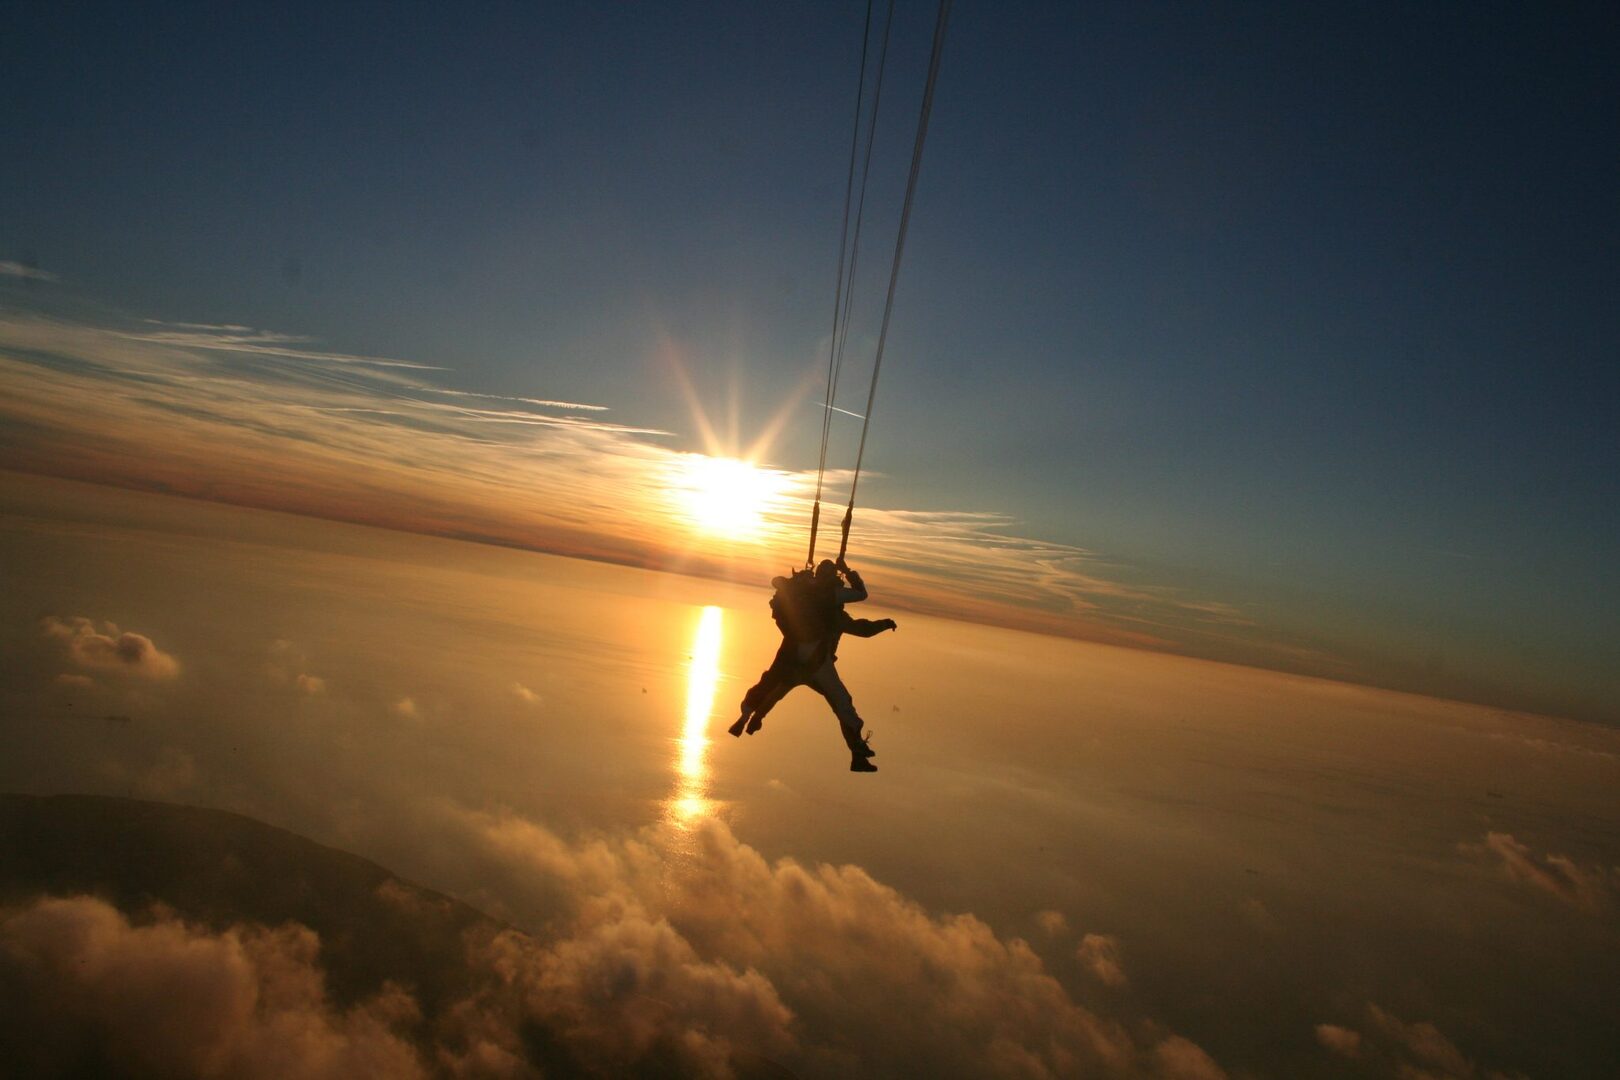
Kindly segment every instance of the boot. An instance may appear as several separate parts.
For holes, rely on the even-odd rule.
[[[856,753],[852,757],[850,768],[850,772],[861,772],[866,773],[878,771],[878,767],[872,763],[869,759]]]

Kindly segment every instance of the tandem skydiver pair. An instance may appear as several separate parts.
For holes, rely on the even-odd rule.
[[[865,600],[869,596],[860,575],[840,559],[819,562],[814,571],[802,570],[773,579],[772,615],[784,638],[772,662],[742,700],[740,717],[728,730],[734,736],[758,731],[766,714],[794,687],[806,684],[824,697],[838,719],[844,739],[851,752],[851,772],[877,772],[870,759],[874,754],[863,735],[863,723],[836,669],[836,649],[844,633],[863,638],[898,628],[893,619],[857,620],[845,613],[844,605]]]

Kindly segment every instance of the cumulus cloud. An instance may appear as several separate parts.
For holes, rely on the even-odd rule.
[[[302,927],[235,927],[216,934],[163,915],[138,925],[99,898],[40,898],[28,905],[0,911],[0,984],[10,1005],[1,1019],[19,1074],[64,1075],[107,1070],[134,1075],[253,1078],[378,1076],[403,1078],[425,1075],[414,1048],[395,1031],[417,1018],[417,1007],[408,995],[393,986],[349,1011],[336,1010],[327,998],[315,934]]]
[[[1373,1003],[1367,1003],[1362,1031],[1331,1023],[1316,1024],[1314,1028],[1316,1040],[1325,1050],[1342,1057],[1361,1061],[1381,1075],[1390,1075],[1407,1080],[1525,1080],[1522,1076],[1482,1068],[1474,1063],[1432,1021],[1408,1022]]]
[[[1055,937],[1067,932],[1068,928],[1067,920],[1062,912],[1054,910],[1044,910],[1036,913],[1035,920],[1037,924],[1046,935]]]
[[[630,837],[570,841],[513,814],[450,811],[501,865],[525,874],[539,910],[566,912],[550,918],[556,934],[543,941],[512,932],[490,941],[484,955],[527,1012],[569,1033],[570,1044],[596,1068],[623,1068],[625,1047],[662,1050],[703,1071],[738,1051],[759,1052],[809,1074],[972,1076],[1155,1075],[1202,1079],[1224,1075],[1202,1050],[1178,1036],[1141,1044],[1120,1024],[1077,1005],[1025,941],[1002,938],[973,914],[935,916],[854,866],[806,866],[789,858],[770,863],[713,819],[682,835],[660,826]],[[499,1011],[487,1001],[481,1010],[483,1042],[511,1051],[516,1015],[492,1024]]]
[[[518,699],[528,705],[535,706],[541,704],[542,699],[536,692],[520,683],[514,681],[511,685],[511,691]]]
[[[653,1062],[677,1074],[724,1076],[739,1049],[778,1057],[793,1050],[792,1014],[770,982],[756,970],[740,971],[722,961],[705,960],[666,920],[635,909],[616,912],[615,917],[594,919],[558,940],[546,944],[514,930],[500,933],[472,954],[475,967],[493,973],[485,992],[458,1013],[463,1023],[472,1020],[482,1042],[515,1057],[521,1050],[521,1030],[536,1021],[558,1036],[572,1061],[592,1072],[616,1075]]]
[[[154,681],[173,679],[180,673],[180,664],[175,657],[159,649],[151,639],[141,634],[122,630],[113,622],[102,622],[99,628],[93,620],[77,616],[65,619],[50,615],[41,622],[42,633],[64,643],[69,657],[79,666],[105,672],[115,672]]]
[[[1089,933],[1084,936],[1077,952],[1077,957],[1083,966],[1103,984],[1112,987],[1122,986],[1128,981],[1120,961],[1118,939],[1112,936]]]
[[[1179,1036],[1172,1036],[1162,1041],[1154,1048],[1153,1057],[1159,1075],[1167,1080],[1226,1080],[1227,1075],[1204,1050],[1191,1041]]]
[[[264,673],[269,680],[279,685],[290,686],[300,694],[311,697],[323,695],[327,689],[326,679],[308,672],[309,657],[306,651],[292,641],[279,639],[272,642],[267,651]]]
[[[1407,1023],[1370,1002],[1368,1008],[1368,1031],[1378,1035],[1397,1055],[1407,1058],[1403,1074],[1462,1080],[1476,1076],[1476,1068],[1449,1039],[1431,1022]],[[1412,1069],[1413,1064],[1424,1071]]]
[[[1465,844],[1460,846],[1465,853],[1492,860],[1507,878],[1542,892],[1578,909],[1595,914],[1613,907],[1616,893],[1620,890],[1620,868],[1607,868],[1599,864],[1581,865],[1567,855],[1548,854],[1538,858],[1530,848],[1509,833],[1488,832],[1482,844]]]
[[[1315,1025],[1314,1032],[1318,1043],[1328,1050],[1345,1057],[1354,1058],[1359,1057],[1362,1040],[1360,1033],[1352,1029],[1332,1024],[1323,1023]]]

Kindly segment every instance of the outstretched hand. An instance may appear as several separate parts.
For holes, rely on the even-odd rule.
[[[881,621],[886,630],[894,631],[897,630],[897,624],[893,618],[886,618]]]

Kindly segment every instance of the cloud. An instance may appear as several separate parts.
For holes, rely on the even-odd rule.
[[[1315,1025],[1314,1032],[1318,1043],[1328,1050],[1348,1058],[1355,1058],[1360,1055],[1362,1036],[1355,1030],[1331,1024],[1324,1023]]]
[[[328,689],[326,679],[309,673],[305,669],[309,663],[309,657],[305,651],[294,643],[285,639],[276,639],[268,648],[264,671],[267,678],[279,685],[290,686],[303,696],[314,697],[324,695]]]
[[[392,704],[390,710],[395,716],[406,719],[417,719],[420,715],[420,710],[414,699],[409,696],[403,696]]]
[[[94,679],[88,675],[63,673],[56,676],[54,681],[58,685],[77,688],[89,688],[95,685]]]
[[[542,699],[536,692],[520,683],[514,681],[511,685],[511,690],[518,699],[528,705],[537,706],[542,703]]]
[[[133,917],[89,896],[45,897],[0,911],[0,995],[15,1003],[0,1019],[0,1043],[26,1032],[24,1073],[218,1076],[649,1075],[720,1077],[755,1074],[1042,1078],[1073,1075],[1218,1080],[1226,1075],[1201,1047],[1149,1020],[1130,1028],[1076,1004],[1021,939],[1000,937],[973,915],[933,915],[856,867],[769,862],[713,820],[689,832],[655,826],[632,835],[569,840],[512,814],[475,812],[447,805],[443,811],[476,855],[536,905],[514,913],[529,931],[478,920],[444,939],[452,945],[406,989],[375,976],[333,1002],[317,934],[300,925],[193,925],[162,908]],[[410,927],[443,925],[453,902],[387,878],[367,894]]]
[[[1049,936],[1056,937],[1069,931],[1067,921],[1062,912],[1054,910],[1044,910],[1036,913],[1035,920],[1043,932]]]
[[[1493,860],[1507,878],[1542,892],[1582,911],[1597,914],[1613,906],[1616,894],[1620,889],[1620,868],[1606,868],[1599,864],[1581,865],[1568,856],[1551,854],[1538,858],[1529,847],[1509,833],[1487,832],[1483,844],[1464,844],[1459,846],[1465,853]]]
[[[1413,1076],[1445,1077],[1454,1080],[1466,1080],[1476,1075],[1475,1067],[1461,1052],[1434,1024],[1427,1022],[1407,1023],[1369,1002],[1368,1008],[1369,1032],[1377,1034],[1400,1054],[1410,1059],[1402,1070],[1404,1075]],[[1411,1068],[1413,1064],[1423,1067],[1421,1073]]]
[[[13,422],[0,441],[14,468],[447,536],[502,543],[637,565],[767,580],[783,551],[798,548],[815,482],[814,472],[778,468],[759,536],[734,538],[722,548],[695,533],[682,492],[693,456],[661,444],[667,430],[599,419],[605,408],[541,395],[505,398],[441,385],[431,365],[321,350],[300,337],[236,325],[139,323],[123,329],[14,313],[0,316],[0,375],[8,389],[0,417]],[[881,573],[884,599],[911,609],[1129,644],[1181,648],[1228,658],[1234,648],[1263,649],[1276,664],[1324,673],[1336,660],[1281,644],[1238,607],[1147,581],[1085,549],[1022,536],[1018,520],[988,510],[921,511],[870,505],[857,512],[863,565]],[[850,478],[836,470],[826,478],[835,489]]]
[[[1481,1070],[1432,1022],[1407,1022],[1370,1001],[1366,1006],[1364,1031],[1329,1023],[1316,1024],[1314,1030],[1317,1043],[1332,1053],[1348,1059],[1365,1061],[1369,1070],[1407,1080],[1509,1080],[1509,1075],[1495,1070]]]
[[[568,936],[547,944],[512,930],[495,936],[472,954],[474,967],[496,974],[487,991],[462,1016],[476,1016],[482,1042],[493,1043],[514,1057],[521,1051],[521,1030],[537,1021],[560,1038],[573,1062],[596,1074],[620,1074],[657,1062],[674,1075],[727,1075],[734,1054],[741,1048],[775,1057],[793,1050],[792,1014],[769,981],[756,970],[740,971],[723,962],[704,960],[667,921],[633,909],[585,924]]]
[[[0,277],[13,277],[25,280],[35,280],[45,282],[55,282],[59,280],[56,274],[41,270],[35,267],[14,261],[0,260]]]
[[[0,982],[10,1003],[0,1024],[20,1075],[62,1075],[108,1071],[138,1075],[257,1078],[370,1076],[404,1078],[425,1075],[414,1049],[395,1030],[416,1019],[416,1006],[408,995],[393,986],[348,1012],[335,1009],[327,999],[315,935],[304,927],[235,927],[216,934],[162,914],[138,926],[100,898],[40,898],[28,905],[0,911]]]
[[[1204,1050],[1183,1037],[1173,1036],[1159,1043],[1154,1049],[1153,1058],[1159,1075],[1167,1080],[1226,1080],[1227,1075]]]
[[[1102,983],[1110,987],[1124,986],[1128,980],[1120,961],[1118,939],[1112,936],[1087,933],[1077,951],[1077,957],[1083,966]]]
[[[130,340],[185,348],[244,353],[306,361],[424,370],[445,370],[434,366],[389,358],[331,352],[310,348],[311,339],[229,324],[175,323],[164,324],[153,320],[141,320],[146,323],[163,326],[161,330],[116,332]]]
[[[48,615],[40,625],[45,636],[64,642],[71,659],[80,666],[99,671],[116,672],[154,681],[173,679],[180,673],[180,665],[175,657],[162,651],[147,636],[122,630],[113,622],[102,622],[100,630],[92,620],[83,617],[61,618]]]
[[[606,406],[547,399],[541,399],[472,392],[440,388],[425,388],[427,392],[447,396],[463,397],[498,400],[557,409],[598,412],[607,410]]]
[[[693,1068],[743,1052],[763,1054],[804,1074],[970,1076],[1155,1075],[1202,1079],[1224,1075],[1200,1048],[1176,1036],[1140,1045],[1122,1025],[1077,1005],[1025,941],[1002,938],[973,914],[935,916],[854,866],[807,866],[789,858],[770,863],[712,818],[688,833],[657,826],[628,838],[593,837],[574,843],[514,814],[446,810],[512,881],[504,895],[531,897],[532,909],[504,912],[521,923],[545,922],[549,937],[531,938],[514,931],[490,941],[483,958],[516,996],[479,1005],[484,1041],[511,1051],[524,1014],[566,1031],[569,1044],[591,1067],[612,1071],[628,1065],[625,1053],[660,1046]]]

